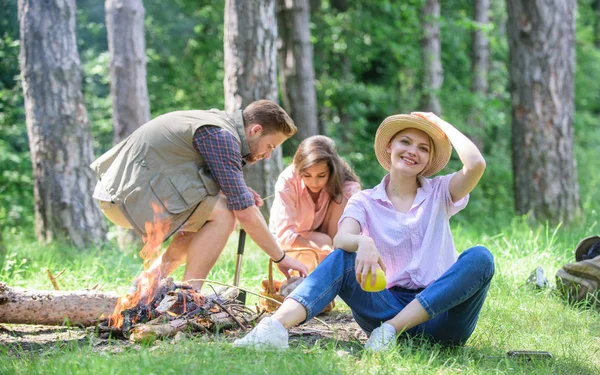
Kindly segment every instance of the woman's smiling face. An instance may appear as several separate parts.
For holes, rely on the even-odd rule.
[[[390,153],[391,163],[391,168],[399,171],[403,171],[415,176],[422,172],[428,165],[431,155],[431,148],[430,137],[424,132],[420,130],[412,128],[408,128],[401,131],[395,135],[387,146],[386,151]]]

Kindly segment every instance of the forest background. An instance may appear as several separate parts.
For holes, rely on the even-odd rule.
[[[534,292],[522,287],[529,273],[540,264],[551,280],[556,269],[573,260],[573,248],[582,237],[599,233],[598,206],[600,191],[600,0],[578,0],[576,16],[573,130],[580,214],[568,223],[557,220],[533,220],[515,208],[513,137],[508,17],[506,1],[440,0],[439,34],[443,83],[436,93],[443,118],[479,141],[488,165],[485,175],[472,194],[468,208],[453,218],[452,227],[458,250],[480,243],[490,248],[496,259],[496,275],[476,333],[462,352],[408,345],[384,361],[369,358],[361,362],[337,357],[336,344],[306,348],[307,356],[286,355],[283,362],[279,354],[260,356],[231,352],[231,346],[202,346],[204,356],[189,356],[188,350],[198,350],[195,343],[138,352],[133,349],[106,362],[102,355],[85,358],[80,373],[120,373],[186,370],[218,372],[219,366],[238,366],[239,373],[275,373],[285,366],[304,366],[305,373],[372,373],[381,365],[382,373],[399,371],[402,365],[407,373],[500,373],[596,373],[600,365],[600,329],[597,310],[584,306],[570,306],[548,289]],[[427,92],[422,52],[423,22],[420,11],[426,0],[311,0],[310,40],[313,45],[318,131],[335,139],[341,155],[354,167],[366,189],[378,183],[385,173],[379,166],[372,151],[374,134],[381,121],[390,114],[422,110],[421,101]],[[109,227],[109,241],[88,248],[38,242],[35,230],[34,180],[27,130],[19,58],[20,48],[17,0],[0,0],[0,281],[16,286],[44,289],[50,286],[45,270],[69,269],[58,282],[64,290],[82,289],[99,283],[108,290],[124,291],[142,266],[135,248],[124,252],[118,249],[114,227]],[[224,1],[192,0],[143,1],[147,66],[147,80],[151,117],[175,110],[225,108]],[[113,145],[113,131],[110,69],[104,1],[77,0],[76,41],[82,68],[82,88],[97,157]],[[0,354],[12,354],[0,363],[10,366],[8,373],[71,373],[75,362],[81,363],[81,353],[95,349],[75,346],[67,350],[61,347],[42,362],[25,362],[2,347]],[[486,91],[474,93],[473,33],[481,29],[489,42],[489,66]],[[266,271],[267,257],[251,243],[245,259],[242,285],[256,290]],[[510,349],[550,350],[558,360],[522,368],[498,355]],[[234,235],[209,277],[229,283],[235,265],[234,250],[237,239]],[[482,25],[473,21],[474,3],[489,3],[489,23]],[[289,163],[299,140],[291,140],[283,145],[283,164]],[[475,112],[482,114],[484,127],[473,126],[471,115]],[[456,170],[461,164],[454,154],[446,172]],[[222,361],[223,352],[243,361]],[[543,162],[544,148],[535,150]],[[211,365],[198,366],[200,358]],[[173,351],[180,360],[172,363]]]
[[[367,188],[378,183],[384,172],[378,165],[371,148],[376,127],[387,115],[418,110],[423,89],[419,10],[422,1],[409,1],[352,1],[340,10],[327,1],[317,2],[310,15],[311,41],[314,47],[315,86],[317,98],[319,132],[336,139],[340,153],[355,169]],[[500,230],[515,218],[511,156],[511,109],[509,83],[506,6],[503,1],[490,1],[489,22],[484,29],[490,48],[487,95],[472,94],[471,39],[476,26],[472,18],[472,1],[445,0],[440,19],[441,58],[444,75],[443,84],[438,93],[443,117],[465,132],[472,134],[479,132],[488,166],[485,177],[473,194],[469,209],[455,219],[460,222],[477,222],[488,225],[490,231]],[[144,1],[148,91],[152,117],[174,110],[224,108],[223,2],[174,0],[167,6],[158,1]],[[20,45],[16,0],[0,0],[0,220],[3,234],[33,235],[33,186],[18,57]],[[580,0],[577,5],[574,137],[583,216],[597,215],[594,205],[598,203],[600,139],[598,116],[600,112],[600,60],[597,1]],[[112,131],[108,49],[103,1],[77,0],[77,44],[83,68],[83,91],[92,129],[96,157],[110,148],[113,140]],[[468,127],[468,115],[477,107],[483,115],[485,126],[483,131]],[[298,142],[285,142],[283,148],[284,162],[289,162]],[[448,170],[456,168],[458,162],[455,154]]]

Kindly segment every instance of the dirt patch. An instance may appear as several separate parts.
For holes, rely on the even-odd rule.
[[[34,354],[40,355],[47,355],[57,350],[73,345],[77,346],[90,345],[90,339],[94,351],[113,352],[121,351],[124,347],[134,345],[125,340],[108,340],[100,339],[91,334],[90,330],[76,327],[67,327],[36,325],[20,325],[0,324],[0,348],[5,349],[8,355],[17,357]],[[315,319],[304,325],[293,328],[290,332],[290,342],[293,347],[300,342],[311,345],[317,342],[330,342],[335,341],[348,348],[361,347],[367,337],[357,324],[349,313],[335,310],[329,313],[318,316],[322,323]],[[232,330],[220,335],[221,339],[225,338],[233,340],[245,334],[239,330]],[[207,336],[203,334],[187,335],[191,337]],[[177,336],[172,340],[178,340]]]

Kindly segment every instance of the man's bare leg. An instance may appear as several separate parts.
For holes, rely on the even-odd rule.
[[[173,237],[171,242],[165,253],[163,253],[160,259],[160,268],[162,277],[165,277],[169,275],[182,264],[185,263],[190,242],[196,233],[192,232],[177,232]]]
[[[225,196],[219,196],[209,218],[198,232],[180,232],[176,233],[167,249],[152,265],[146,272],[159,280],[169,275],[182,264],[187,262],[186,270],[184,274],[183,280],[202,278],[206,277],[220,255],[235,224],[235,217],[232,211],[228,210]],[[202,286],[202,282],[191,282],[190,284],[198,289]]]
[[[179,232],[174,234],[171,243],[166,251],[154,261],[150,267],[135,279],[133,286],[142,293],[151,293],[156,287],[161,279],[166,277],[174,271],[178,267],[185,262],[188,247],[191,240],[195,233],[191,232]],[[136,290],[130,289],[131,294]]]
[[[199,291],[202,286],[203,282],[199,281],[194,281],[194,279],[205,279],[225,247],[228,239],[235,227],[236,219],[232,211],[227,208],[225,196],[220,196],[212,211],[211,215],[208,220],[200,230],[193,235],[187,246],[187,252],[186,269],[183,278],[184,281],[190,280],[189,284]]]

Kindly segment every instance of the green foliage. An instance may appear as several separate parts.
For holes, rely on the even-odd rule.
[[[356,170],[366,189],[375,186],[384,175],[372,151],[372,144],[377,125],[388,115],[419,110],[419,100],[422,93],[421,31],[420,9],[424,0],[395,1],[387,0],[377,1],[359,0],[347,3],[347,8],[341,11],[334,6],[337,2],[325,0],[310,14],[320,128],[336,140],[341,154]],[[443,108],[443,117],[468,134],[482,136],[488,167],[483,179],[472,195],[469,207],[457,220],[465,222],[483,220],[501,227],[509,224],[513,215],[510,109],[505,2],[491,1],[490,24],[482,28],[490,43],[489,95],[473,95],[470,90],[472,82],[470,55],[472,31],[480,27],[471,20],[473,3],[466,0],[449,0],[441,3],[440,32],[445,83],[438,94]],[[147,79],[152,116],[179,109],[223,107],[223,23],[224,1],[173,0],[166,6],[161,0],[144,1],[147,56]],[[16,0],[0,0],[0,220],[5,231],[33,231],[33,189],[18,61],[19,41]],[[596,123],[600,110],[600,81],[592,78],[600,76],[600,53],[594,27],[598,21],[594,0],[579,0],[577,23],[576,109],[574,123],[582,205],[586,215],[595,215],[594,203],[600,200],[600,181],[597,175],[600,134]],[[77,39],[83,72],[83,88],[97,156],[112,146],[112,129],[108,47],[106,37],[104,2],[91,0],[77,0]],[[471,127],[466,119],[475,108],[482,114],[486,124],[484,130]],[[284,144],[284,157],[288,160],[295,151],[291,142]],[[446,172],[456,170],[461,165],[454,155]]]
[[[224,108],[223,29],[224,1],[171,1],[167,7],[163,1],[144,1],[146,9],[146,18],[145,23],[148,65],[148,87],[152,113],[156,115],[175,110],[206,108]]]
[[[18,37],[18,27],[16,1],[2,0],[0,4],[0,221],[4,229],[9,231],[32,232],[33,225],[32,176],[26,127],[21,83],[19,75],[19,57],[20,45]]]

